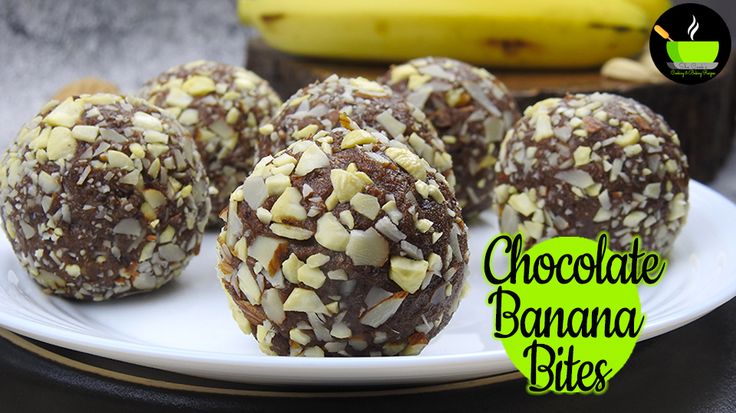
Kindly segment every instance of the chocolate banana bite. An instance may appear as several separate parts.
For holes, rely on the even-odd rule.
[[[634,236],[640,236],[643,248],[668,254],[686,220],[688,211],[688,165],[677,135],[659,115],[634,100],[611,94],[594,93],[572,95],[544,100],[526,109],[523,117],[507,135],[501,149],[495,188],[501,231],[513,233],[520,231],[526,236],[527,246],[554,236],[578,236],[595,239],[602,230],[609,232],[611,249],[628,250]]]
[[[185,129],[167,113],[141,99],[108,94],[97,94],[66,98],[63,102],[51,101],[22,129],[13,143],[0,158],[0,202],[5,231],[21,264],[45,292],[76,299],[99,301],[157,289],[179,275],[192,257],[198,253],[210,208],[207,176],[193,141]]]
[[[464,285],[468,259],[467,232],[458,204],[444,176],[402,143],[375,131],[337,127],[291,143],[285,150],[263,158],[243,184],[231,194],[229,207],[221,216],[226,222],[218,239],[219,262],[218,271],[235,319],[245,333],[254,335],[263,353],[287,356],[385,356],[418,354],[436,334],[446,326],[458,305]]]
[[[218,214],[227,204],[229,195],[245,178],[255,163],[258,125],[272,116],[281,104],[281,100],[266,81],[244,68],[209,61],[199,60],[169,69],[145,84],[138,94],[151,103],[164,109],[188,129],[195,141],[213,188],[211,196],[212,210],[210,225],[219,226]]]
[[[262,126],[259,148],[259,155],[263,157],[285,148],[294,142],[311,137],[321,130],[329,131],[342,127],[355,127],[382,134],[403,143],[446,177],[452,187],[456,181],[452,170],[452,158],[424,113],[387,87],[364,78],[344,78],[333,75],[322,81],[314,83],[298,91],[287,100],[270,122]],[[353,124],[348,126],[340,116],[340,112],[348,116]]]
[[[502,139],[520,115],[514,100],[503,83],[486,70],[453,59],[436,57],[417,58],[401,65],[394,66],[378,80],[387,85],[425,113],[454,160],[453,169],[456,179],[455,190],[466,220],[491,207],[494,181],[494,169]]]

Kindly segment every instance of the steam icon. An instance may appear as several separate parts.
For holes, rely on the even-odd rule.
[[[693,14],[692,22],[687,29],[687,34],[690,39],[689,41],[674,41],[663,27],[655,25],[654,30],[663,38],[667,40],[666,47],[667,53],[672,62],[667,64],[670,68],[683,69],[706,69],[710,70],[716,68],[719,64],[714,60],[717,58],[719,50],[719,41],[705,41],[695,40],[695,35],[701,26]]]

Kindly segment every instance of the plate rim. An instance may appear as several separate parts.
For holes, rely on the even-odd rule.
[[[482,377],[436,384],[408,386],[392,389],[373,389],[344,391],[338,390],[294,391],[287,388],[277,387],[267,390],[246,389],[221,386],[182,383],[171,380],[155,379],[114,370],[72,358],[33,343],[28,338],[4,328],[0,327],[0,337],[20,348],[30,352],[39,357],[76,370],[122,381],[128,383],[167,390],[211,394],[253,397],[325,398],[377,397],[432,393],[473,388],[522,379],[523,375],[517,370]],[[244,383],[231,382],[237,386]]]

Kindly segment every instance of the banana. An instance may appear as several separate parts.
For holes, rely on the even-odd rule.
[[[668,0],[627,0],[630,2],[642,8],[647,15],[649,19],[649,26],[652,27],[655,23],[659,16],[665,11],[672,7],[672,3]]]
[[[429,55],[447,56],[477,64],[498,67],[533,68],[581,68],[598,66],[612,57],[633,55],[640,51],[649,33],[649,18],[642,8],[624,0],[591,1],[587,0],[519,0],[503,1],[473,0],[376,0],[368,1],[346,0],[238,0],[239,17],[246,23],[256,27],[267,44],[279,50],[293,54],[325,58],[394,62]]]

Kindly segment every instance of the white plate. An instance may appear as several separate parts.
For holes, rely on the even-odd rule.
[[[207,235],[200,256],[196,258],[177,281],[155,293],[104,303],[76,303],[44,295],[19,266],[7,241],[0,242],[0,325],[19,333],[46,342],[76,350],[123,361],[201,377],[233,381],[269,384],[320,384],[347,385],[439,383],[479,377],[511,371],[513,367],[499,342],[491,338],[491,313],[485,302],[490,288],[481,275],[481,255],[487,240],[498,232],[491,214],[471,228],[471,290],[452,320],[442,333],[432,341],[421,355],[412,357],[354,358],[333,358],[323,359],[270,357],[260,354],[254,339],[241,333],[232,319],[215,274],[214,234]],[[688,224],[676,242],[665,278],[655,287],[641,287],[642,308],[648,318],[640,339],[647,339],[679,327],[707,313],[736,295],[736,261],[726,258],[736,256],[736,244],[731,240],[736,229],[736,206],[703,185],[691,181],[691,208]]]

